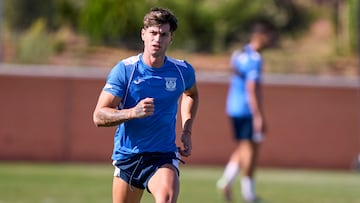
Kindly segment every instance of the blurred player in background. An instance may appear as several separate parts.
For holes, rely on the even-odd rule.
[[[274,29],[272,25],[264,21],[254,23],[252,30],[249,43],[245,45],[242,49],[236,50],[232,55],[231,60],[231,64],[233,68],[233,75],[230,84],[227,100],[226,110],[231,122],[233,128],[234,136],[237,142],[237,146],[231,155],[229,160],[225,168],[223,175],[217,182],[217,187],[224,193],[226,201],[231,202],[232,198],[231,190],[232,184],[241,168],[241,192],[243,199],[247,202],[255,202],[257,199],[255,191],[254,176],[259,147],[265,132],[265,121],[262,106],[261,86],[262,74],[262,65],[263,61],[260,52],[272,42],[274,38]]]
[[[174,33],[177,28],[177,19],[170,10],[159,8],[154,8],[144,16],[144,26],[141,31],[141,35],[144,45],[144,51],[138,55],[122,60],[113,68],[108,76],[106,83],[100,95],[93,115],[94,123],[98,126],[118,126],[115,134],[112,158],[115,169],[113,183],[113,203],[139,203],[145,188],[153,195],[156,202],[176,203],[179,192],[179,153],[186,157],[191,155],[192,149],[191,131],[198,104],[198,94],[196,86],[195,73],[193,67],[185,61],[172,58],[166,56],[166,51],[173,39]],[[181,137],[182,147],[178,149],[175,143],[176,137],[176,118],[178,107],[178,101],[182,96],[181,105],[182,132]]]

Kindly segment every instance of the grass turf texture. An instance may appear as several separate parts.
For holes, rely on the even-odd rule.
[[[0,203],[90,203],[111,202],[111,195],[112,177],[113,169],[111,165],[90,165],[68,164],[40,164],[18,163],[8,163],[0,162]],[[257,174],[257,189],[264,203],[360,203],[360,174],[348,171],[300,170],[268,169],[260,169]],[[178,202],[181,203],[203,202],[210,203],[222,202],[222,197],[215,187],[216,180],[220,177],[222,171],[222,167],[195,167],[183,166],[181,170],[181,190]],[[239,181],[234,182],[234,190],[235,202],[241,202]],[[152,196],[145,191],[142,203],[148,203],[153,202]]]

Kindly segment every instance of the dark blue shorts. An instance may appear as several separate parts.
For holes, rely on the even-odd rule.
[[[117,160],[112,162],[115,168],[114,176],[119,177],[130,185],[138,188],[143,189],[147,188],[147,184],[150,179],[159,168],[165,164],[170,164],[174,166],[177,170],[179,176],[179,161],[181,161],[177,153],[171,152],[167,153],[150,152],[152,153],[143,153],[137,154],[127,159],[123,160]]]
[[[237,140],[253,140],[253,122],[252,117],[232,117],[230,118],[232,123],[233,129],[234,138]]]

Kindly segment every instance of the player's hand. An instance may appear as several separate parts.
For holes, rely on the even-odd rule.
[[[183,145],[183,148],[179,147],[179,151],[180,155],[187,157],[191,155],[192,150],[192,146],[191,131],[183,131],[181,135],[181,141]]]
[[[260,115],[254,115],[253,120],[253,128],[254,132],[259,133],[265,133],[265,122],[262,116]]]
[[[154,102],[154,98],[146,98],[142,100],[132,109],[131,116],[131,118],[142,118],[150,116],[154,114],[154,108],[155,110]]]

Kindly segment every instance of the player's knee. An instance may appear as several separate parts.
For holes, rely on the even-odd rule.
[[[164,189],[156,188],[158,189],[154,191],[150,191],[154,197],[156,203],[176,203],[178,194],[179,193],[175,190],[171,189],[170,190],[168,186],[167,188],[162,188]]]
[[[173,196],[175,195],[167,194],[163,194],[165,195],[160,195],[156,197],[155,198],[155,202],[158,203],[176,203],[176,197]]]

